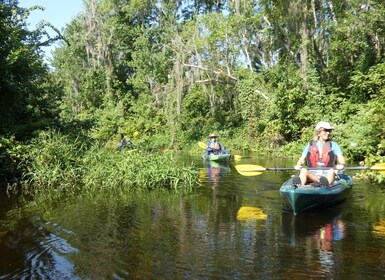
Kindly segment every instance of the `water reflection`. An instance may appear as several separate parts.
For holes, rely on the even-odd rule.
[[[323,227],[328,224],[332,223],[341,213],[343,209],[343,205],[337,205],[337,206],[321,210],[322,212],[317,211],[309,212],[302,213],[301,215],[294,215],[288,212],[282,212],[282,229],[285,234],[289,237],[292,245],[296,245],[297,241],[303,239],[301,238],[312,236],[315,232]]]
[[[333,247],[336,241],[341,241],[345,235],[345,231],[346,227],[345,222],[337,217],[337,218],[333,219],[332,222],[326,224],[314,233],[313,238],[317,245],[320,264],[323,270],[330,272],[334,271],[335,263],[335,259]]]
[[[317,249],[317,257],[319,265],[319,272],[323,275],[331,275],[336,267],[336,257],[334,251],[334,247],[336,243],[341,241],[345,238],[346,232],[346,223],[343,219],[341,213],[343,210],[343,205],[338,205],[338,206],[323,210],[322,212],[311,212],[296,216],[288,213],[282,213],[282,231],[289,237],[291,246],[295,246],[304,247],[305,253],[312,252],[314,248]],[[304,257],[311,262],[313,258],[311,254]]]
[[[267,215],[261,208],[257,207],[247,206],[243,206],[238,210],[237,215],[237,220],[240,221],[246,221],[246,222],[250,221],[265,220],[267,217]]]
[[[200,178],[201,182],[209,182],[212,188],[216,188],[219,186],[222,179],[225,173],[230,172],[230,170],[229,163],[221,163],[213,161],[205,161],[205,168],[200,169]]]
[[[77,249],[73,247],[67,242],[66,237],[70,232],[65,230],[58,225],[43,221],[40,217],[35,216],[30,219],[23,218],[17,222],[11,230],[5,232],[0,241],[0,250],[2,255],[7,257],[0,258],[0,279],[30,279],[32,275],[42,279],[56,279],[68,277],[72,279],[79,279],[74,273],[75,267],[65,256],[71,253],[76,253]]]
[[[361,279],[378,279],[385,274],[385,240],[373,234],[372,229],[381,230],[383,225],[385,193],[368,185],[358,183],[353,196],[346,202],[331,208],[295,216],[282,210],[284,203],[279,194],[279,187],[292,173],[267,172],[255,177],[243,177],[234,170],[232,161],[229,165],[204,163],[197,157],[196,161],[199,167],[202,186],[190,193],[152,192],[135,195],[123,189],[116,193],[108,192],[108,187],[103,193],[81,194],[66,198],[50,198],[44,195],[39,199],[8,207],[0,215],[0,279],[130,279],[288,279],[342,279],[355,275]],[[266,166],[275,166],[268,162],[252,162]]]
[[[376,236],[385,237],[385,220],[381,220],[378,222],[374,223],[372,227],[372,231]]]

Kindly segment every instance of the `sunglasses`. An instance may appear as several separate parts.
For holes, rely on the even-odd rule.
[[[324,132],[328,132],[331,133],[333,131],[330,129],[323,129]]]

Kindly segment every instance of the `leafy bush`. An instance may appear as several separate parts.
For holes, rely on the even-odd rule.
[[[18,168],[19,163],[23,153],[23,146],[16,141],[14,137],[10,137],[8,138],[4,137],[0,137],[0,185],[12,184],[16,182],[18,177],[20,177],[20,171]]]

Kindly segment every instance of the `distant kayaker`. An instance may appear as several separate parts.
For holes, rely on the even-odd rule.
[[[295,169],[300,171],[300,175],[293,178],[293,185],[301,185],[310,184],[316,187],[327,186],[331,186],[334,181],[336,172],[334,168],[338,170],[343,170],[345,165],[345,160],[341,148],[337,143],[330,140],[330,134],[334,128],[328,122],[322,121],[316,124],[315,131],[314,140],[310,141],[305,147],[300,158],[299,159],[296,164]],[[326,169],[320,170],[310,171],[306,168],[301,166],[306,163],[307,168],[324,168]]]
[[[206,151],[208,155],[214,154],[215,155],[219,155],[226,152],[222,147],[220,143],[218,142],[217,141],[218,136],[214,134],[212,134],[209,136],[210,140],[207,144],[208,148],[207,147]]]
[[[131,148],[132,144],[132,143],[129,139],[128,142],[125,138],[124,134],[121,134],[121,138],[118,146],[118,150],[120,151],[128,146],[130,146]]]

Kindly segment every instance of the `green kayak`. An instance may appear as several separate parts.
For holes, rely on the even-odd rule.
[[[351,177],[345,174],[338,174],[339,178],[334,183],[331,187],[314,187],[310,185],[292,186],[292,178],[285,182],[280,189],[280,194],[294,214],[295,215],[301,212],[316,208],[325,208],[339,203],[345,200],[349,194],[352,187],[353,182]]]
[[[229,160],[231,155],[230,154],[226,154],[214,155],[213,154],[209,155],[205,154],[204,156],[203,154],[203,158],[206,160],[213,161],[227,161]]]

